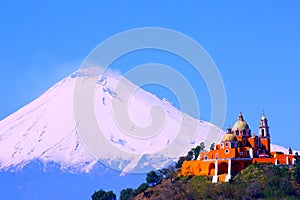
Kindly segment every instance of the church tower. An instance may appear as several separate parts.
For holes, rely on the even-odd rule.
[[[267,151],[270,152],[270,137],[269,130],[268,121],[263,112],[260,122],[259,131],[259,136],[261,140],[262,145],[264,145]]]
[[[260,137],[270,137],[269,132],[268,120],[266,118],[263,112],[260,122],[259,131]]]

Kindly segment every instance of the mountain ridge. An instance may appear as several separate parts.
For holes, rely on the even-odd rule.
[[[93,69],[89,70],[77,71],[58,82],[36,99],[18,110],[4,119],[0,121],[0,170],[21,169],[32,160],[39,159],[45,163],[52,162],[58,163],[62,169],[67,169],[71,166],[79,172],[89,172],[98,161],[108,164],[111,167],[121,170],[125,169],[131,162],[133,171],[137,163],[142,170],[144,165],[151,164],[157,168],[164,167],[178,160],[174,157],[162,154],[158,155],[143,153],[138,161],[131,158],[125,158],[119,155],[112,157],[107,156],[98,160],[89,153],[81,142],[77,130],[73,114],[73,96],[75,84],[79,76],[87,79],[95,76],[99,76],[99,71]],[[107,108],[106,104],[118,95],[113,90],[121,76],[110,73],[98,81],[95,96],[95,106],[99,111],[108,113],[109,112],[103,108]],[[182,115],[180,111],[174,107],[166,100],[161,100],[154,95],[141,89],[135,96],[135,104],[139,104],[149,110],[152,106],[157,104],[167,111],[167,119],[173,124],[178,124],[178,120]],[[199,120],[193,119],[186,115],[186,119],[189,119],[192,123],[196,123],[198,128],[196,138],[192,139],[186,137],[185,140],[190,140],[187,149],[205,139],[208,129],[212,128],[216,132],[220,139],[224,131],[212,124]],[[121,134],[113,134],[107,139],[122,148],[131,141],[123,141]],[[155,148],[164,148],[172,140],[171,136],[166,133],[173,129],[168,128],[164,130],[166,143],[162,146],[156,146]],[[138,119],[143,119],[142,112],[138,108],[132,111],[133,118]],[[138,122],[148,125],[149,121],[146,115],[146,120]],[[154,140],[147,144],[148,148],[152,148]],[[144,144],[141,144],[140,148],[144,148]],[[95,114],[100,116],[100,112]],[[144,161],[140,163],[142,157]]]

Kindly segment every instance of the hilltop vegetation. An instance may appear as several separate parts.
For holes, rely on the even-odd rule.
[[[215,184],[211,183],[211,177],[192,176],[186,177],[175,177],[167,179],[163,179],[161,183],[149,188],[144,192],[136,196],[134,199],[186,199],[190,200],[197,199],[300,199],[300,166],[298,161],[298,166],[289,167],[282,165],[277,166],[268,164],[254,164],[243,170],[229,183],[221,183]]]
[[[236,175],[230,183],[224,183],[212,184],[211,177],[201,176],[190,176],[186,177],[177,175],[178,170],[173,168],[165,169],[155,172],[149,172],[147,175],[146,182],[136,189],[128,188],[121,191],[120,198],[122,200],[154,200],[161,199],[184,200],[209,199],[300,199],[300,160],[298,160],[297,165],[292,167],[283,165],[261,164],[255,164],[251,165]]]

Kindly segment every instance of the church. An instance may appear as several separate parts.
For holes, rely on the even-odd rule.
[[[293,154],[290,148],[288,154],[285,154],[281,152],[272,152],[270,146],[270,137],[268,121],[264,114],[262,116],[260,120],[259,131],[259,135],[251,134],[251,129],[250,129],[241,112],[237,121],[232,128],[228,126],[227,132],[220,143],[215,145],[214,149],[207,152],[201,152],[198,160],[184,161],[181,170],[181,174],[185,176],[189,175],[208,176],[213,176],[212,182],[216,183],[220,181],[227,182],[235,175],[243,169],[253,163],[271,163],[276,165],[280,164],[287,165],[292,165],[296,163],[296,159],[300,156]]]

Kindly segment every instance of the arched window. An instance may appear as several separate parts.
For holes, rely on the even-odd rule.
[[[246,130],[244,128],[243,132],[243,136],[246,136]]]
[[[246,153],[247,156],[251,155],[249,154],[249,150],[247,150]]]
[[[265,136],[265,132],[264,129],[261,129],[261,132],[262,136]]]

